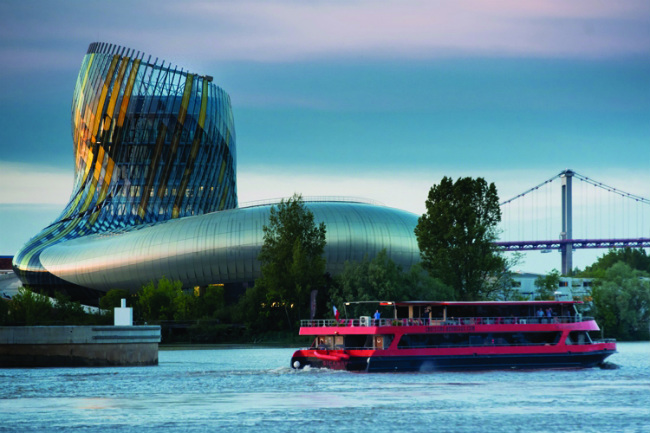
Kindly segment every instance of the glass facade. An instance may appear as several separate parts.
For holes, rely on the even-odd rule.
[[[25,283],[39,287],[66,284],[45,270],[40,261],[40,254],[47,248],[61,242],[95,233],[101,233],[193,215],[234,208],[237,204],[235,169],[236,155],[234,122],[228,94],[213,84],[211,77],[198,75],[133,50],[110,44],[92,43],[84,57],[74,91],[72,106],[72,131],[75,175],[73,191],[69,202],[57,220],[29,241],[14,257],[14,269]]]
[[[271,205],[238,208],[236,186],[236,153],[234,124],[229,95],[212,83],[212,77],[194,74],[139,52],[110,44],[92,43],[84,57],[75,88],[72,105],[72,130],[74,157],[74,187],[68,204],[57,219],[28,242],[14,257],[14,270],[24,283],[42,291],[63,290],[75,298],[96,297],[97,292],[120,287],[135,291],[143,284],[164,277],[182,281],[186,287],[222,283],[244,283],[253,281],[261,273],[257,258],[263,239],[262,226],[267,223]],[[342,270],[345,261],[372,257],[384,247],[392,259],[405,268],[420,260],[414,231],[418,216],[400,210],[354,202],[321,201],[306,203],[318,222],[323,221],[327,227],[326,258],[329,272],[336,274]]]

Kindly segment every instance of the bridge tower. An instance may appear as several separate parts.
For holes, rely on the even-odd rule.
[[[573,239],[572,228],[572,179],[574,172],[568,169],[560,174],[562,185],[562,229],[560,235],[560,240],[569,240]],[[570,243],[563,243],[561,246],[562,275],[571,276],[573,268],[572,261],[572,255],[573,245]]]

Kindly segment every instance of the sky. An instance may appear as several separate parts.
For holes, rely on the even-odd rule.
[[[3,0],[0,7],[0,255],[10,255],[57,216],[66,204],[72,189],[73,163],[70,115],[72,94],[83,56],[91,42],[109,42],[142,51],[195,73],[213,75],[215,83],[230,93],[236,126],[239,204],[293,195],[361,197],[422,215],[429,188],[443,177],[478,176],[495,183],[503,201],[569,168],[618,189],[650,198],[650,3],[646,0],[609,1],[601,0],[452,0],[174,1],[163,0],[69,1]],[[519,267],[524,271],[544,273],[560,266],[559,254],[528,253]],[[584,268],[605,250],[576,251],[573,264]],[[650,219],[637,236],[650,237]],[[590,207],[591,214],[610,211]]]

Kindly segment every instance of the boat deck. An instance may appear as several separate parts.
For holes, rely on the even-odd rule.
[[[595,321],[593,317],[585,316],[556,316],[550,317],[525,316],[521,317],[479,317],[437,318],[430,319],[428,318],[384,318],[377,320],[368,317],[364,317],[356,319],[327,319],[301,320],[301,327],[305,328],[314,327],[383,327],[406,326],[444,326],[477,325],[548,324],[563,324]]]

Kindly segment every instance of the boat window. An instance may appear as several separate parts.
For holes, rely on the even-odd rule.
[[[372,336],[368,335],[344,335],[344,344],[346,348],[357,348],[372,347]]]
[[[441,334],[437,333],[427,334],[404,334],[400,339],[398,343],[398,349],[444,347],[509,346],[532,345],[554,345],[558,343],[561,336],[561,332],[520,332],[516,333],[449,333]]]
[[[592,344],[592,341],[588,332],[584,331],[571,331],[567,337],[565,344],[570,345],[579,345]]]
[[[316,337],[312,346],[318,349],[332,349],[334,341],[332,336],[319,336],[317,337]]]

